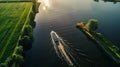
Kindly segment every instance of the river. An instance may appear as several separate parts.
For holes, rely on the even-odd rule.
[[[99,22],[99,29],[98,27],[97,31],[103,34],[107,38],[114,43],[120,48],[120,26],[119,28],[120,22],[120,4],[118,1],[117,3],[111,2],[105,2],[101,0],[98,1],[100,2],[97,2],[93,0],[43,0],[45,1],[40,0],[42,3],[39,8],[39,13],[36,14],[36,18],[35,19],[36,23],[36,27],[35,27],[33,32],[34,40],[32,47],[29,51],[26,52],[25,63],[25,67],[68,67],[66,63],[65,62],[61,62],[57,56],[54,50],[52,43],[51,44],[50,31],[52,30],[56,31],[58,34],[70,47],[78,53],[79,61],[77,63],[82,67],[114,67],[111,65],[113,65],[111,61],[103,52],[99,47],[98,45],[94,43],[89,39],[79,30],[75,27],[76,22],[81,21],[87,22],[90,19],[97,19]],[[79,54],[81,52],[88,56],[89,57],[84,57],[80,55]],[[94,62],[89,62],[89,61],[93,61]]]

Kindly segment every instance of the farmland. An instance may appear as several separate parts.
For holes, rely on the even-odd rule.
[[[24,24],[27,18],[29,11],[31,11],[32,3],[33,2],[15,2],[17,3],[11,2],[13,3],[0,3],[0,63],[5,61],[5,60],[8,56],[12,55],[13,52],[19,37],[21,34],[20,30],[21,31]],[[0,0],[1,1],[7,1],[5,0]],[[11,1],[13,0],[8,0]]]

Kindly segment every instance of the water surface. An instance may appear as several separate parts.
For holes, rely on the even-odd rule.
[[[34,40],[32,48],[26,54],[25,67],[67,67],[66,63],[59,61],[59,60],[56,55],[52,44],[51,45],[50,35],[50,31],[53,30],[57,32],[66,42],[70,47],[71,45],[71,49],[78,49],[88,55],[94,63],[91,63],[87,61],[89,60],[82,56],[79,56],[80,61],[77,63],[79,63],[81,67],[91,67],[95,66],[100,67],[112,67],[112,63],[109,59],[97,45],[90,40],[79,30],[75,27],[76,22],[81,21],[87,22],[90,19],[97,19],[99,22],[99,27],[97,31],[101,33],[107,37],[110,40],[116,44],[117,44],[118,47],[120,47],[120,35],[119,37],[120,31],[120,26],[119,28],[120,22],[120,4],[119,2],[115,4],[112,2],[106,2],[102,1],[96,2],[93,0],[46,0],[43,2],[42,0],[42,3],[39,8],[39,12],[36,16],[35,20],[36,22],[36,26],[34,29],[33,36],[34,34]],[[47,1],[47,5],[46,3]]]

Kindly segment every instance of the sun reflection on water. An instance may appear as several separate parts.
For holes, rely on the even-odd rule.
[[[45,6],[43,6],[43,10],[46,10],[48,8]]]
[[[49,0],[43,0],[45,5],[45,6],[49,7],[50,5],[50,4]]]
[[[38,2],[42,2],[43,6],[42,8],[43,10],[47,10],[50,6],[50,0],[38,0]]]

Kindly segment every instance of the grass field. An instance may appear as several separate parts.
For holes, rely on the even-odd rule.
[[[0,0],[1,1],[32,1],[30,0]]]
[[[5,59],[12,54],[16,45],[16,43],[20,34],[22,33],[20,32],[27,18],[27,16],[32,6],[32,3],[30,2],[18,2],[16,3],[0,3],[0,64],[2,61],[3,63]]]

